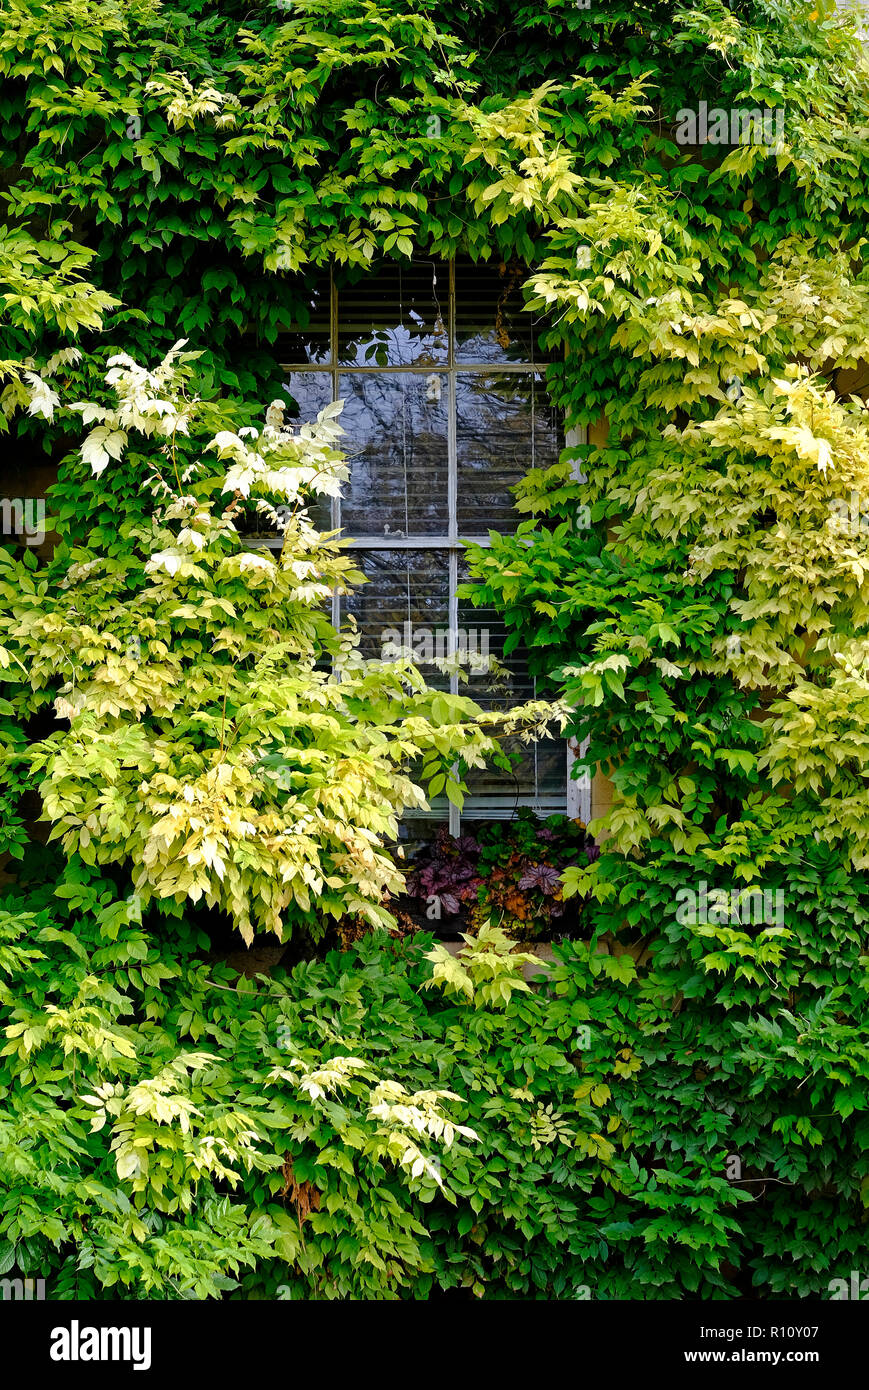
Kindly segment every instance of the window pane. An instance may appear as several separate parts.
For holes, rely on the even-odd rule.
[[[285,381],[283,389],[286,396],[285,421],[294,425],[314,421],[319,411],[332,401],[331,375],[327,373],[315,372],[292,373]],[[275,529],[261,513],[257,513],[251,501],[244,506],[244,515],[237,525],[239,530],[246,535],[277,535]],[[328,497],[314,497],[308,506],[308,513],[312,522],[319,530],[332,530],[331,502]],[[278,499],[273,499],[278,508],[281,504]],[[265,422],[261,417],[258,428]]]
[[[449,677],[438,670],[431,658],[448,655],[449,562],[446,551],[379,551],[352,552],[368,582],[342,601],[342,610],[355,616],[361,636],[360,651],[365,658],[389,660],[402,646],[410,646],[415,651],[417,663],[431,685],[439,689],[449,689]]]
[[[421,654],[417,662],[432,688],[447,691],[450,679],[426,660],[426,653],[435,654],[447,645],[449,586],[449,561],[446,551],[379,551],[355,552],[354,557],[369,582],[342,600],[342,611],[354,614],[361,635],[360,652],[367,659],[389,659],[390,649],[407,645]],[[401,826],[401,838],[410,852],[432,838],[436,827],[448,821],[449,809],[445,796],[433,799],[430,811],[408,811]]]
[[[418,374],[346,374],[339,377],[339,395],[346,403],[340,420],[346,433],[344,441],[351,471],[341,508],[342,525],[345,535],[446,535],[448,531],[448,472],[447,435],[448,383],[446,373]]]
[[[338,287],[338,359],[342,366],[420,366],[446,364],[448,355],[449,275],[447,262],[427,261],[401,265],[390,263],[350,285]]]
[[[555,738],[524,746],[518,737],[503,740],[503,748],[519,756],[510,773],[496,767],[469,772],[467,780],[472,797],[463,810],[463,817],[499,813],[507,815],[518,805],[531,805],[543,815],[566,809],[566,749],[563,740]],[[528,671],[526,651],[520,647],[505,657],[503,651],[506,628],[495,608],[474,608],[465,602],[459,602],[459,626],[470,649],[475,645],[504,666],[507,671],[473,675],[459,687],[486,710],[505,709],[536,698],[534,682]],[[460,565],[460,582],[468,578]]]
[[[288,376],[284,384],[284,390],[290,398],[286,411],[286,420],[293,422],[305,423],[313,422],[320,410],[332,402],[332,378],[329,372],[295,372]]]
[[[290,366],[309,364],[327,364],[331,361],[330,350],[330,279],[327,273],[309,283],[303,282],[300,292],[301,304],[288,330],[279,335],[276,346],[276,354],[280,361]]]
[[[412,858],[421,850],[429,848],[438,830],[447,827],[449,815],[449,803],[444,796],[432,799],[430,811],[409,810],[405,813],[399,826],[399,843],[403,847],[405,856],[399,865],[405,873],[412,869]],[[434,920],[428,929],[437,931],[438,924]]]
[[[456,374],[457,421],[456,436],[458,479],[458,532],[465,536],[485,534],[489,530],[512,532],[521,518],[514,508],[510,490],[532,467],[545,468],[557,462],[562,443],[558,413],[548,399],[542,377],[529,374]]]
[[[468,261],[457,261],[455,275],[456,311],[456,360],[457,364],[537,363],[541,358],[536,339],[543,326],[544,320],[537,322],[525,308],[521,289],[529,273],[527,268],[515,262],[508,265],[496,262],[474,264]]]
[[[329,373],[317,372],[300,372],[289,375],[284,388],[290,398],[286,412],[287,421],[300,424],[314,422],[319,411],[332,402],[332,378]],[[332,530],[331,503],[329,497],[319,497],[309,506],[309,514],[314,525],[322,530]]]

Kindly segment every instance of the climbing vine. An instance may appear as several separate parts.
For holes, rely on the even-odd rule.
[[[121,1286],[139,1295],[421,1297],[459,1284],[481,1297],[822,1297],[865,1258],[867,1040],[866,531],[869,455],[861,374],[866,352],[867,69],[850,20],[819,4],[521,5],[304,0],[287,5],[3,0],[0,283],[4,420],[22,460],[57,464],[49,517],[61,541],[49,562],[28,548],[3,560],[3,829],[11,866],[3,914],[2,1267],[53,1271],[61,1298]],[[440,707],[407,670],[374,680],[357,669],[343,702],[315,666],[346,642],[316,610],[316,589],[353,581],[344,556],[294,527],[280,562],[247,556],[233,529],[253,453],[266,507],[299,490],[317,449],[340,486],[341,466],[328,418],[268,468],[265,403],[282,397],[280,335],[305,315],[308,278],[424,253],[522,264],[528,304],[546,320],[550,393],[592,441],[519,487],[520,531],[472,553],[472,601],[497,605],[586,746],[585,763],[611,779],[613,804],[595,828],[602,852],[565,871],[559,894],[591,898],[590,938],[563,946],[547,993],[524,990],[504,939],[486,935],[461,963],[379,940],[247,989],[214,960],[201,899],[250,930],[376,904],[399,871],[367,847],[416,796],[383,740],[407,734],[407,752],[429,753],[437,727],[453,726],[427,777],[494,750],[476,711]],[[334,824],[313,848],[281,837],[317,781],[315,715],[367,789],[353,875],[343,878]],[[197,415],[188,439],[179,381],[150,380],[152,406],[124,419],[124,403],[181,338],[196,352]],[[783,114],[773,145],[716,116],[753,109]],[[226,815],[217,841],[193,820],[220,792]],[[128,650],[130,610],[148,623],[146,660]],[[164,477],[167,417],[173,418],[179,477]],[[305,655],[287,678],[265,648]],[[52,822],[60,848],[32,830],[37,814]],[[256,767],[255,838],[244,821]]]

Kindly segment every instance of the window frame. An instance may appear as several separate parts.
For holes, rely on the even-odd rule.
[[[460,539],[458,529],[457,381],[458,375],[514,375],[540,377],[550,362],[457,362],[456,343],[456,259],[417,258],[417,262],[431,263],[434,272],[444,264],[448,271],[447,360],[419,366],[399,364],[344,365],[339,362],[338,290],[333,265],[329,272],[329,363],[279,361],[281,370],[290,375],[316,375],[330,377],[332,401],[340,400],[339,380],[349,375],[387,375],[446,376],[447,388],[447,491],[448,533],[412,536],[385,534],[355,534],[347,540],[355,551],[412,550],[443,552],[448,556],[448,653],[455,654],[459,624],[459,561],[467,541],[487,548],[491,543],[488,535],[466,534]],[[572,778],[573,765],[585,750],[572,739],[566,741],[566,789],[564,807],[568,816],[589,821],[591,798],[590,780]],[[462,819],[506,819],[497,806],[486,808],[486,796],[479,796],[462,812],[451,804],[447,805],[450,834],[460,835]],[[565,431],[565,446],[570,448],[586,442],[587,432],[583,427]],[[338,532],[341,527],[341,497],[331,499],[331,527]],[[341,622],[341,596],[335,592],[332,599],[332,620],[337,629]],[[514,805],[529,804],[543,814],[547,814],[538,797],[518,798]],[[450,693],[459,693],[459,677],[450,675]],[[280,549],[281,538],[269,538],[263,542],[269,548]],[[579,480],[583,476],[575,464],[574,474]]]

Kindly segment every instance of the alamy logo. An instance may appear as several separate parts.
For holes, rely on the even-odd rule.
[[[453,634],[454,641],[451,652],[448,632],[442,629],[435,630],[427,627],[415,627],[407,620],[401,630],[392,627],[381,632],[381,659],[385,661],[397,660],[410,654],[414,660],[421,663],[454,661],[461,666],[467,666],[472,674],[490,670],[489,652],[489,631],[485,629],[457,629]]]
[[[856,533],[862,533],[869,530],[869,511],[863,509],[867,501],[855,490],[851,490],[849,499],[837,498],[831,499],[828,503],[828,509],[836,519],[838,526]]]
[[[781,888],[774,892],[757,888],[714,888],[709,890],[706,881],[701,881],[698,892],[690,888],[680,888],[676,893],[677,904],[676,919],[680,924],[749,925],[784,926],[784,892]]]
[[[4,1301],[41,1301],[45,1299],[45,1279],[19,1278],[1,1278],[0,1283],[0,1292]]]
[[[706,101],[700,101],[697,111],[685,107],[677,112],[676,143],[682,145],[741,145],[754,144],[778,151],[783,146],[784,128],[784,110],[768,108],[713,108],[710,112]]]
[[[45,538],[45,500],[40,498],[18,498],[14,499],[2,498],[0,502],[0,533],[7,535],[23,535],[28,545],[41,545]]]
[[[151,1367],[151,1329],[135,1327],[80,1327],[78,1320],[73,1319],[68,1327],[54,1327],[51,1332],[50,1358],[56,1362],[72,1362],[121,1361],[132,1362],[134,1371],[147,1370]]]
[[[830,1281],[827,1287],[831,1291],[832,1301],[853,1300],[869,1301],[869,1278],[865,1277],[861,1279],[859,1271],[851,1270],[850,1275],[850,1281],[843,1278],[837,1278]]]

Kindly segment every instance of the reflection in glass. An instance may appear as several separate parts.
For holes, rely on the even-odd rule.
[[[338,361],[345,366],[395,367],[446,364],[448,355],[449,277],[448,263],[432,260],[408,265],[388,264],[350,285],[338,286]]]
[[[289,330],[279,335],[275,349],[278,359],[290,366],[309,364],[327,364],[331,361],[330,340],[331,318],[331,291],[330,278],[328,273],[310,282],[302,280],[300,291],[302,299]]]
[[[457,261],[455,273],[456,299],[456,363],[461,364],[481,364],[516,363],[533,365],[541,359],[536,344],[537,335],[543,326],[543,321],[537,322],[525,308],[522,287],[529,274],[528,269],[517,262],[507,264],[498,261],[476,264],[469,261]]]
[[[341,512],[344,535],[447,535],[448,525],[447,379],[445,373],[343,374],[339,379],[339,395],[345,402],[341,418],[350,470]]]
[[[286,422],[294,424],[313,423],[319,411],[332,402],[332,381],[330,373],[312,372],[291,373],[283,388],[289,398],[285,414]],[[327,531],[332,529],[331,499],[326,496],[313,499],[308,509],[312,524],[319,529]]]
[[[542,378],[528,374],[484,374],[458,373],[456,380],[457,419],[456,438],[458,477],[458,529],[460,535],[480,535],[490,530],[512,533],[520,518],[515,510],[510,489],[534,467],[543,468],[556,464],[562,444],[559,415],[549,401]]]
[[[284,416],[288,422],[310,423],[314,421],[319,411],[332,402],[332,378],[328,372],[297,372],[289,375],[284,384],[284,391],[289,398]]]
[[[513,805],[537,804],[545,815],[564,804],[566,761],[564,744],[560,739],[544,740],[530,746],[514,737],[502,740],[502,747],[516,757],[510,773],[496,767],[468,772],[467,782],[473,796],[486,798],[487,804],[493,799],[507,811]],[[487,710],[507,709],[536,698],[535,683],[528,670],[526,649],[521,646],[504,656],[504,644],[507,633],[502,616],[492,607],[476,608],[460,599],[458,614],[459,631],[477,631],[479,641],[483,636],[493,661],[505,669],[479,678],[473,677],[459,688]],[[467,582],[468,576],[464,563],[460,568],[459,582]]]
[[[449,568],[446,554],[438,551],[378,551],[359,552],[357,563],[369,582],[342,601],[342,613],[349,612],[355,617],[361,634],[360,651],[365,658],[388,660],[397,656],[400,648],[408,645],[414,652],[417,663],[435,688],[449,689],[449,677],[439,672],[430,658],[448,647]]]

